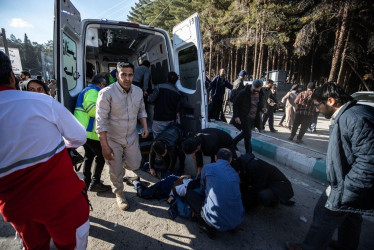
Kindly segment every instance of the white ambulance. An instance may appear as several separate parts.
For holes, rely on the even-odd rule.
[[[177,83],[177,87],[184,97],[186,102],[180,114],[179,121],[186,130],[195,133],[206,127],[222,127],[225,131],[230,132],[223,123],[216,122],[209,124],[207,110],[207,93],[205,85],[205,68],[203,54],[202,39],[198,15],[195,14],[173,28],[173,43],[165,30],[155,27],[127,22],[91,19],[81,20],[80,13],[69,0],[55,0],[55,15],[54,34],[55,68],[56,78],[59,85],[58,98],[69,110],[73,112],[78,95],[87,85],[87,75],[93,73],[88,71],[94,70],[94,74],[111,72],[115,67],[117,62],[131,62],[137,67],[141,61],[148,60],[151,64],[152,85],[167,82],[167,72],[174,71],[181,77]],[[147,127],[151,129],[151,123]]]

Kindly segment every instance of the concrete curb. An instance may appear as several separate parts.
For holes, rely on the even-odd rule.
[[[313,177],[327,184],[326,165],[325,160],[321,160],[317,158],[309,156],[306,154],[300,153],[288,148],[265,142],[256,138],[252,138],[252,145],[253,151],[286,166],[290,167],[300,172]]]
[[[253,132],[252,141],[252,147],[254,152],[260,154],[265,157],[273,160],[279,163],[292,168],[300,172],[313,177],[325,183],[328,183],[326,173],[326,165],[325,161],[326,155],[311,149],[305,147],[301,148],[293,143],[288,142],[268,136],[265,136],[259,133]],[[233,138],[240,133],[234,126],[223,122],[209,123],[209,127],[220,129],[230,134]]]

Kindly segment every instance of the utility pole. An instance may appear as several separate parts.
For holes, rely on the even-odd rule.
[[[9,53],[7,41],[6,37],[6,33],[4,28],[2,28],[2,34],[3,42],[5,50],[5,52],[9,58]]]

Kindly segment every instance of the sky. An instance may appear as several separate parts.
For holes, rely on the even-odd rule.
[[[5,28],[7,39],[12,34],[23,41],[25,32],[32,42],[37,42],[41,44],[53,39],[54,0],[0,0],[0,28]],[[127,18],[128,13],[138,0],[70,0],[79,11],[82,19],[97,19],[106,18],[112,20],[128,21]]]

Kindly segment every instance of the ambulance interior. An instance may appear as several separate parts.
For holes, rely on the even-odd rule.
[[[117,62],[131,62],[136,67],[140,65],[144,60],[148,60],[151,64],[151,84],[165,83],[170,68],[169,63],[169,52],[166,45],[166,41],[164,35],[160,32],[133,27],[117,26],[106,26],[102,24],[91,24],[87,26],[85,43],[86,67],[86,82],[90,80],[89,78],[98,73],[109,73],[115,69]]]

